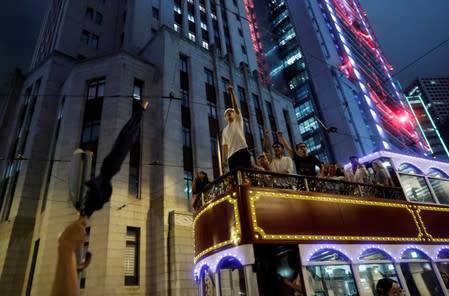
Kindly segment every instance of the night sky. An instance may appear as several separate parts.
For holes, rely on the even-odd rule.
[[[386,56],[395,69],[393,73],[398,71],[436,45],[449,38],[449,0],[359,0],[366,13],[368,18]],[[0,12],[0,17],[2,24],[0,33],[2,37],[0,45],[0,82],[4,81],[7,74],[17,67],[27,70],[33,54],[35,42],[38,36],[40,27],[48,5],[49,0],[2,0]],[[400,73],[396,77],[404,87],[417,76],[449,76],[449,42],[446,43],[412,66]]]

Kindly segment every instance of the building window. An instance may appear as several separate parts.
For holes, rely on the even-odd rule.
[[[190,200],[192,196],[192,179],[193,181],[192,174],[193,176],[192,171],[186,170],[184,172],[184,197],[186,200]]]
[[[206,68],[204,70],[205,78],[205,82],[210,85],[214,85],[213,72],[210,70]]]
[[[136,100],[141,100],[143,85],[143,81],[138,79],[135,79],[134,82],[133,94],[133,98]]]
[[[209,101],[208,106],[208,114],[209,118],[217,119],[217,115],[216,106],[214,103],[210,103]]]
[[[187,59],[188,58],[184,56],[180,56],[180,60],[179,69],[181,72],[187,72],[188,68]]]
[[[84,30],[83,30],[81,34],[81,36],[80,41],[85,44],[88,45],[89,43],[90,33],[88,31]]]
[[[181,95],[181,102],[182,106],[188,108],[189,106],[189,95],[187,90],[181,89],[180,93]]]
[[[256,94],[252,94],[254,105],[256,110],[261,110],[261,108],[259,98]]]
[[[88,7],[86,10],[85,15],[85,19],[92,21],[93,19],[94,11],[93,9]]]
[[[140,229],[135,227],[127,227],[126,236],[126,242],[125,257],[124,268],[125,284],[126,286],[139,285],[139,255],[140,233]]]
[[[136,136],[137,137],[133,142],[130,147],[129,158],[129,169],[128,192],[129,194],[139,199],[140,172],[141,154],[141,149],[140,128]],[[134,79],[133,96],[132,109],[133,115],[141,106],[141,100],[143,85],[143,81],[138,79]]]
[[[239,86],[238,87],[238,97],[241,104],[244,103],[246,103],[246,99],[245,92],[244,88],[243,88]]]
[[[308,132],[312,132],[315,130],[319,129],[319,124],[315,118],[313,117],[299,123],[298,127],[300,132],[302,135]],[[310,147],[309,148],[310,150]]]
[[[96,12],[95,16],[95,20],[94,23],[98,25],[101,25],[103,20],[103,15],[101,13],[97,12]]]
[[[159,9],[155,7],[152,7],[152,15],[154,19],[159,20]]]
[[[313,113],[314,111],[314,109],[311,101],[307,101],[297,107],[295,107],[295,115],[297,120],[303,119],[305,117]]]
[[[93,34],[91,36],[91,41],[90,43],[91,47],[95,48],[96,49],[98,48],[99,38],[97,35]]]
[[[194,34],[190,32],[188,33],[188,37],[191,41],[195,42],[196,41],[196,37],[195,34]]]
[[[183,127],[182,134],[183,132],[183,147],[188,148],[192,147],[191,146],[191,133],[189,128]]]
[[[88,82],[88,91],[87,98],[85,106],[83,122],[83,127],[81,135],[81,139],[80,148],[85,150],[92,151],[94,155],[92,162],[92,167],[91,174],[94,175],[95,171],[96,157],[100,130],[102,109],[105,81],[104,79]]]
[[[97,81],[92,81],[88,83],[88,100],[93,99],[101,98],[104,96],[104,92],[105,80],[95,80]]]
[[[209,49],[209,45],[208,42],[204,41],[202,41],[202,47],[208,50]]]

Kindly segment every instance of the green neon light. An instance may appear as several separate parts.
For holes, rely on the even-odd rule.
[[[447,156],[449,156],[449,152],[438,130],[438,129],[435,124],[432,118],[432,117],[428,111],[427,107],[424,105],[424,101],[422,99],[421,95],[418,95],[418,97],[422,104],[427,115],[430,120],[431,123],[434,128],[437,135],[445,151]]]
[[[405,95],[408,106],[409,104],[410,109],[412,112],[415,118],[416,124],[417,122],[418,128],[420,129],[422,136],[423,134],[424,139],[428,146],[431,152],[433,153],[432,147],[431,146],[421,125],[416,114],[409,101],[409,97]]]
[[[443,148],[446,153],[447,156],[449,156],[449,152],[432,118],[432,117],[424,103],[423,99],[422,98],[419,94],[413,97],[417,97],[422,105],[425,112],[430,121],[431,124],[434,129]],[[408,102],[409,97],[406,96],[407,100],[408,103],[414,114],[419,126],[420,126],[420,125],[414,112],[412,108],[411,107],[409,100]],[[427,137],[424,135],[427,143],[428,143]],[[433,151],[430,145],[429,146],[433,154]],[[420,127],[420,128],[422,132],[422,128]]]

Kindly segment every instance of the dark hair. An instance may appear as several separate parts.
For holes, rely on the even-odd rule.
[[[199,171],[198,173],[202,173],[204,176],[203,180],[199,178],[197,173],[192,183],[192,192],[193,194],[197,194],[203,190],[206,185],[210,183],[207,173],[203,171]]]
[[[349,159],[349,160],[353,159],[357,159],[358,161],[359,157],[352,155],[354,156],[350,156]]]
[[[394,283],[398,283],[394,280],[389,278],[383,278],[379,280],[376,285],[376,295],[379,296],[387,296]]]
[[[306,147],[307,149],[307,147],[306,143],[302,142],[301,142],[297,144],[296,143],[295,149],[296,147],[296,151],[300,145],[305,145]]]
[[[282,149],[284,149],[284,145],[282,143],[278,142],[274,142],[272,145],[273,148],[276,144],[277,145],[281,146]]]

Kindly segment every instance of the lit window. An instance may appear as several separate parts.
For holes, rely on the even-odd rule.
[[[187,170],[185,170],[184,173],[184,198],[188,200],[190,200],[192,196],[192,172]]]
[[[126,238],[126,243],[124,267],[125,285],[139,285],[139,253],[140,229],[133,227],[127,227]]]
[[[180,32],[181,28],[178,24],[175,23],[174,25],[174,29],[176,32]]]
[[[196,40],[196,36],[192,33],[189,32],[188,34],[188,38],[192,41],[195,42]]]
[[[189,14],[188,15],[188,20],[191,22],[195,22],[195,19],[193,15]]]
[[[206,49],[209,49],[209,45],[208,42],[204,41],[202,41],[202,47]]]
[[[207,30],[207,24],[203,22],[201,22],[201,28],[205,30]]]

